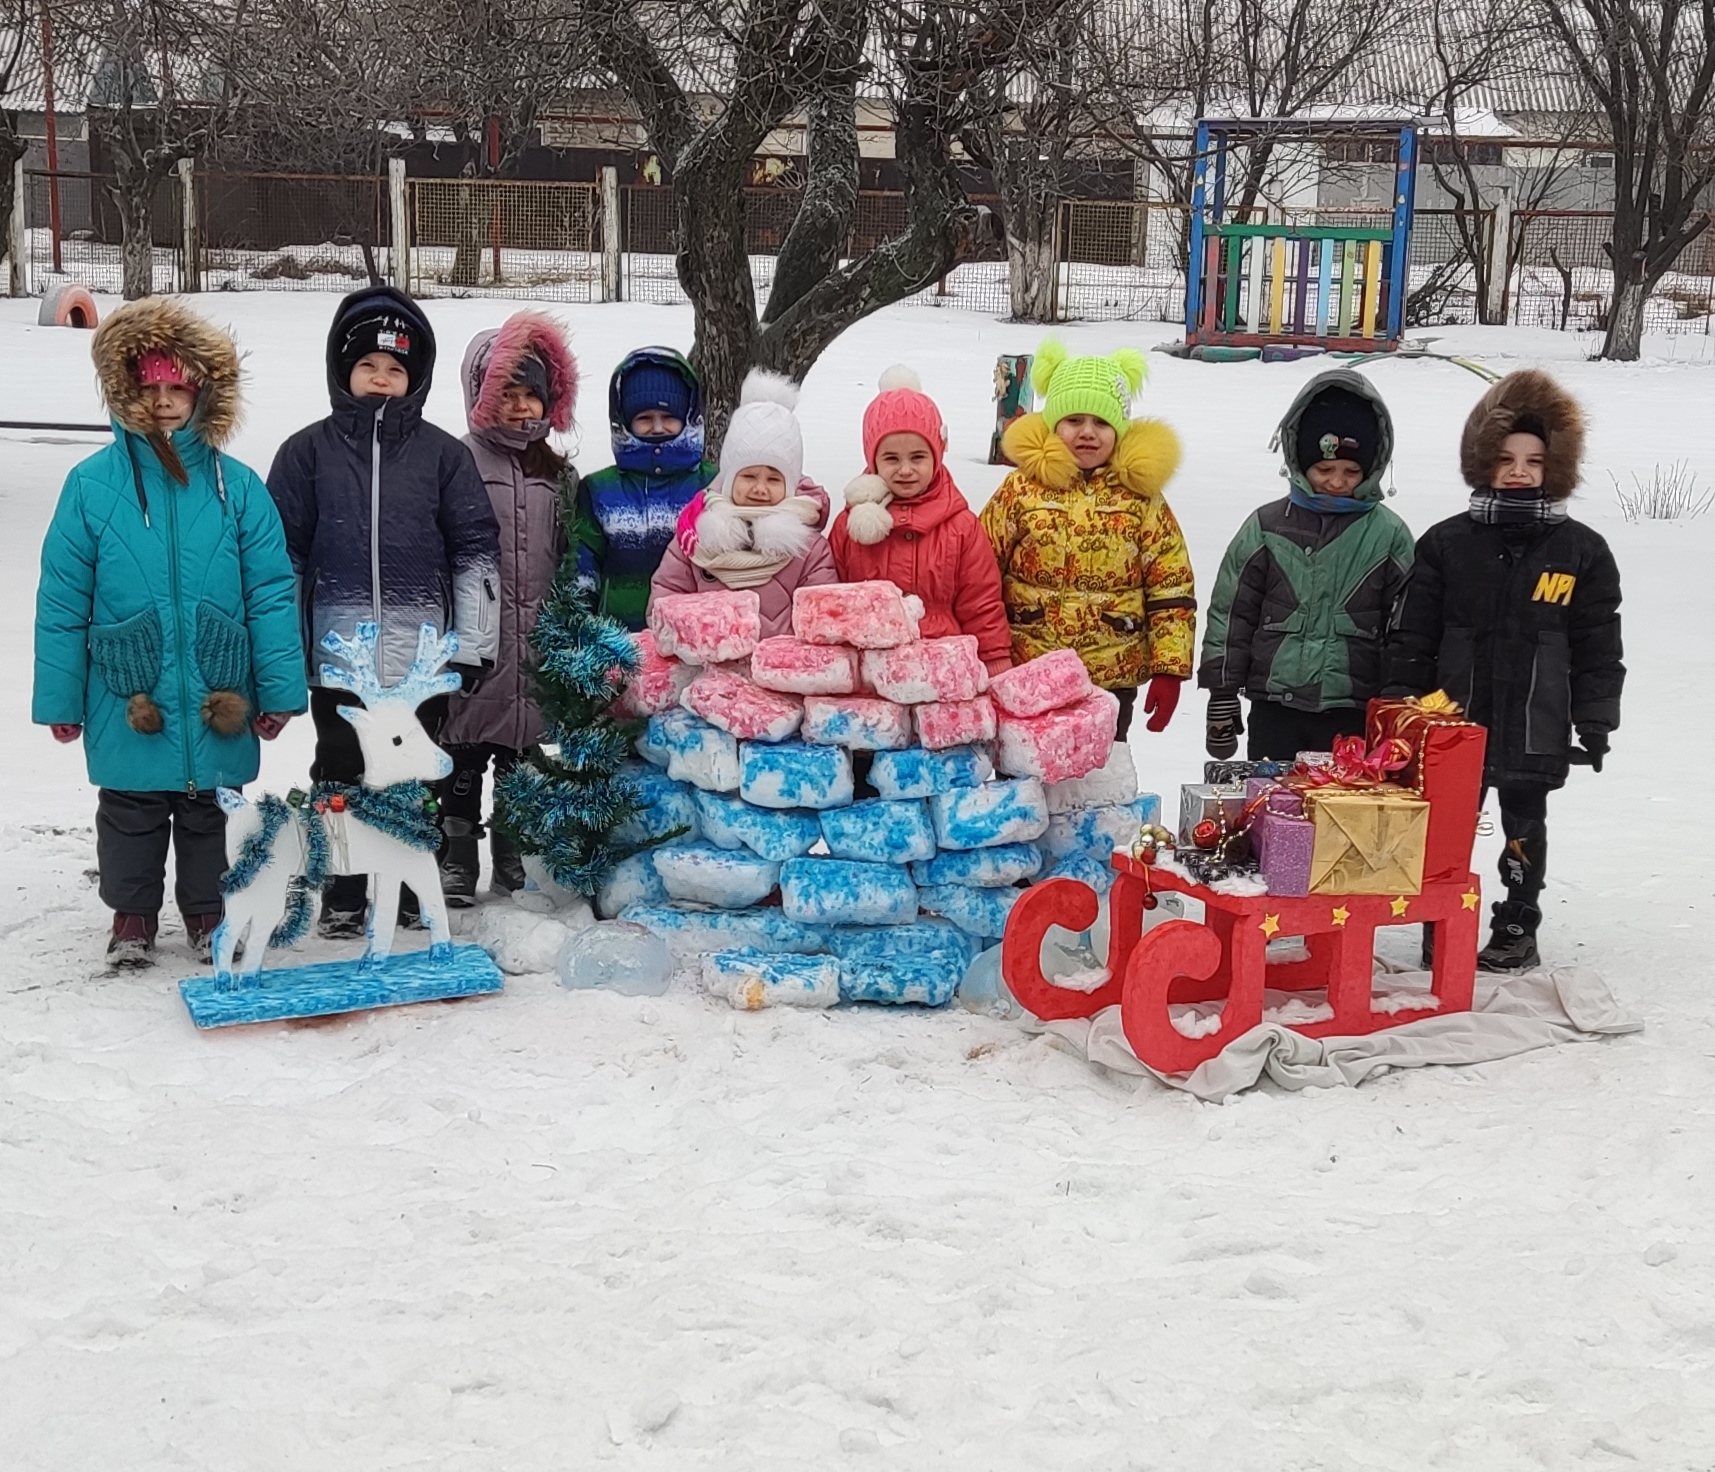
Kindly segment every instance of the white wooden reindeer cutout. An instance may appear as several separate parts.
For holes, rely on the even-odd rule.
[[[457,634],[439,635],[430,623],[421,625],[415,661],[399,684],[383,687],[377,675],[378,625],[361,622],[352,640],[331,632],[321,641],[324,648],[346,666],[322,665],[322,685],[350,691],[365,703],[338,708],[355,728],[364,757],[363,787],[346,794],[324,785],[291,807],[270,796],[253,804],[236,791],[222,788],[216,795],[227,816],[228,889],[223,921],[213,937],[214,982],[231,989],[236,948],[249,938],[239,985],[256,986],[270,940],[289,945],[305,927],[310,894],[327,876],[371,875],[375,882],[362,967],[374,969],[392,952],[402,882],[412,887],[430,931],[430,959],[444,962],[452,956],[450,929],[438,873],[433,824],[416,805],[414,787],[402,793],[417,811],[385,815],[416,842],[374,825],[391,787],[439,780],[451,774],[453,761],[424,731],[415,712],[422,701],[460,688],[460,677],[439,671],[457,650]]]

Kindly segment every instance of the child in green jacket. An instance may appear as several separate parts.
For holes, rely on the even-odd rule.
[[[1412,562],[1413,539],[1405,523],[1384,505],[1382,483],[1394,443],[1386,404],[1365,378],[1347,369],[1318,375],[1296,397],[1277,431],[1290,487],[1288,496],[1260,508],[1247,519],[1225,553],[1209,607],[1199,684],[1209,692],[1206,750],[1216,760],[1233,757],[1243,728],[1239,693],[1251,699],[1248,758],[1290,761],[1302,750],[1328,750],[1337,736],[1363,733],[1368,699],[1381,693],[1388,624]]]

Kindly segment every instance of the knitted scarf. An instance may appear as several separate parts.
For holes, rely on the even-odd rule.
[[[812,498],[790,495],[780,503],[762,506],[737,506],[725,498],[709,497],[697,527],[697,544],[689,559],[734,591],[762,586],[808,547],[823,511]]]
[[[1564,501],[1547,499],[1540,491],[1529,494],[1510,494],[1492,491],[1473,491],[1467,512],[1473,520],[1481,524],[1506,525],[1550,524],[1566,520],[1570,509]]]
[[[1302,488],[1296,484],[1291,487],[1289,495],[1292,502],[1300,507],[1314,512],[1346,515],[1365,513],[1373,509],[1377,502],[1360,499],[1354,496],[1337,496],[1319,493]]]

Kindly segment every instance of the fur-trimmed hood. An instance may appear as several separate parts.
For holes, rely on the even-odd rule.
[[[1178,438],[1168,425],[1155,419],[1132,420],[1117,440],[1113,455],[1106,469],[1119,484],[1137,495],[1159,496],[1178,467],[1181,453]],[[1075,483],[1081,473],[1070,449],[1063,443],[1041,413],[1030,413],[1012,422],[1003,435],[1003,450],[1028,479],[1054,490],[1065,490]]]
[[[1585,440],[1585,419],[1579,403],[1549,375],[1536,369],[1512,373],[1490,387],[1470,413],[1461,435],[1460,466],[1462,477],[1473,490],[1489,491],[1504,440],[1523,425],[1531,432],[1543,431],[1546,445],[1543,492],[1547,500],[1560,501],[1570,497],[1579,483]]]
[[[565,326],[544,312],[522,311],[513,314],[499,328],[480,331],[471,341],[465,353],[461,374],[468,425],[474,434],[499,428],[502,396],[521,360],[532,354],[546,367],[549,391],[540,433],[532,437],[543,438],[548,432],[569,433],[573,421],[579,378]]]
[[[151,297],[117,307],[96,329],[91,349],[102,397],[112,416],[124,429],[147,437],[155,429],[135,369],[136,360],[149,351],[158,350],[176,357],[199,387],[196,409],[188,427],[206,444],[218,450],[229,441],[242,420],[240,359],[231,336],[173,299]]]

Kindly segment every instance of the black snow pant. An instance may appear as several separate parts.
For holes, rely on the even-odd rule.
[[[1499,872],[1509,900],[1536,905],[1545,887],[1547,848],[1546,812],[1549,787],[1541,783],[1499,784],[1495,789],[1499,806],[1504,843],[1499,862]]]
[[[164,902],[166,860],[170,842],[175,860],[175,900],[183,917],[220,916],[223,908],[220,880],[226,868],[225,816],[212,793],[129,792],[103,788],[98,793],[96,824],[101,900],[118,913],[157,916]]]
[[[442,787],[442,809],[445,816],[464,820],[480,831],[482,814],[484,777],[491,762],[497,780],[516,765],[522,755],[518,750],[492,743],[467,743],[445,747],[454,762],[454,771]]]
[[[310,772],[312,780],[356,785],[364,773],[363,751],[354,726],[338,713],[338,706],[363,703],[355,694],[341,690],[319,687],[310,690],[310,710],[316,733],[315,753]],[[362,911],[367,901],[368,881],[365,875],[331,877],[323,886],[323,906],[341,912]],[[449,713],[450,695],[439,695],[423,702],[417,709],[418,720],[431,738],[437,740]],[[414,913],[417,905],[408,887],[403,887],[405,913]]]
[[[1336,708],[1318,712],[1295,710],[1273,700],[1253,699],[1249,703],[1247,757],[1253,761],[1271,760],[1291,763],[1301,751],[1329,752],[1336,737],[1365,734],[1366,707]]]

